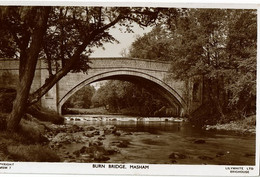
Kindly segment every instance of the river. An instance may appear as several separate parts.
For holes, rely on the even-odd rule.
[[[130,143],[126,148],[120,148],[118,153],[109,156],[110,159],[105,162],[110,163],[136,163],[159,164],[203,164],[226,165],[255,165],[255,135],[253,134],[243,135],[228,131],[224,131],[204,130],[198,127],[193,126],[189,122],[159,121],[120,121],[119,119],[111,121],[98,121],[96,116],[93,122],[91,119],[78,121],[69,117],[67,124],[75,124],[81,127],[88,126],[93,126],[100,127],[110,125],[115,125],[120,133],[121,132],[120,136],[111,135],[107,135],[106,139],[103,143],[107,146],[111,146],[111,143],[124,140]],[[80,144],[67,145],[66,148],[72,150],[79,149],[84,143],[78,143]],[[101,115],[102,119],[107,116]]]

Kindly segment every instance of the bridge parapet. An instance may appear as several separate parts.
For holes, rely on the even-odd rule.
[[[90,63],[91,68],[95,69],[110,68],[114,68],[118,67],[123,68],[121,67],[127,68],[131,68],[145,70],[164,72],[169,72],[170,66],[171,68],[171,63],[169,62],[160,61],[152,60],[141,59],[129,58],[90,58],[90,61],[93,63]]]

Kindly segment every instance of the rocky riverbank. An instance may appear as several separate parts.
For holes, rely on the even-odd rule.
[[[52,130],[47,133],[46,137],[50,140],[49,147],[58,153],[58,155],[63,162],[105,162],[109,160],[111,155],[119,153],[121,148],[126,148],[130,143],[129,141],[123,138],[118,138],[118,140],[114,141],[115,137],[124,137],[124,135],[129,135],[132,133],[125,133],[117,130],[116,126],[111,125],[103,126],[81,126],[68,124],[66,125],[52,125]]]
[[[232,121],[228,123],[224,124],[208,125],[204,126],[204,129],[209,130],[218,130],[233,131],[237,133],[248,134],[255,134],[256,132],[256,115],[255,115],[248,117],[241,120],[233,121]]]

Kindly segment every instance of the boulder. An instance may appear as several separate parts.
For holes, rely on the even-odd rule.
[[[116,136],[120,136],[122,134],[119,132],[114,132],[113,134]]]
[[[118,150],[114,149],[106,149],[105,154],[106,155],[112,155],[118,153]]]
[[[207,156],[202,155],[204,156],[200,156],[197,158],[204,160],[212,160],[214,158]]]
[[[103,144],[101,141],[97,140],[95,141],[93,141],[89,143],[89,146],[102,146]]]
[[[93,137],[95,135],[91,132],[90,132],[83,134],[87,137]]]
[[[169,157],[170,158],[174,160],[177,159],[185,159],[188,157],[184,154],[182,154],[178,152],[174,152],[170,154]]]
[[[94,131],[96,128],[92,126],[88,127],[86,127],[85,130],[88,131]]]
[[[99,135],[98,140],[104,140],[106,138],[104,136],[100,136]]]
[[[99,130],[95,130],[93,133],[93,135],[100,135],[100,131]]]
[[[98,151],[94,151],[93,154],[94,161],[95,160],[100,162],[101,161],[106,161],[110,159],[109,157],[105,156],[103,152]]]
[[[80,155],[80,150],[77,150],[72,153],[77,157],[81,156]]]
[[[111,134],[116,132],[117,130],[116,126],[112,125],[107,125],[109,126],[105,126],[103,129],[105,135]]]
[[[123,141],[119,141],[119,144],[118,142],[117,147],[124,148],[129,147],[127,146],[131,143],[127,140],[121,140]]]
[[[87,148],[88,147],[84,146],[78,151],[81,153],[86,153],[87,149]]]
[[[83,128],[79,126],[74,124],[71,128],[74,133],[76,132],[80,132],[83,131]]]

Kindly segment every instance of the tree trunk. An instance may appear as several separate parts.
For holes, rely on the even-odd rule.
[[[15,101],[14,100],[12,111],[9,118],[8,117],[7,125],[7,129],[11,131],[16,131],[17,129],[22,116],[23,116],[26,110],[26,104],[28,95],[27,92],[28,88],[26,88],[25,82],[17,87],[17,95]]]
[[[95,41],[96,36],[100,34],[106,30],[113,26],[119,21],[120,21],[122,17],[120,15],[118,18],[101,28],[93,31],[90,35],[87,36],[83,43],[79,46],[78,46],[73,55],[59,71],[55,74],[41,87],[29,96],[29,104],[28,106],[32,105],[38,101],[39,101],[41,97],[45,94],[62,78],[69,72],[70,72],[73,67],[76,63],[77,62],[80,55],[91,42]]]
[[[22,117],[25,113],[28,105],[28,99],[30,90],[34,76],[37,62],[44,34],[46,30],[47,24],[48,15],[50,10],[50,7],[39,7],[37,16],[36,15],[37,22],[33,31],[31,40],[30,47],[25,49],[24,55],[26,56],[26,60],[24,56],[20,56],[25,59],[20,61],[20,68],[24,68],[21,70],[19,70],[19,81],[17,85],[17,93],[16,98],[13,104],[13,108],[7,122],[7,129],[10,131],[17,131],[18,127],[19,124]]]

